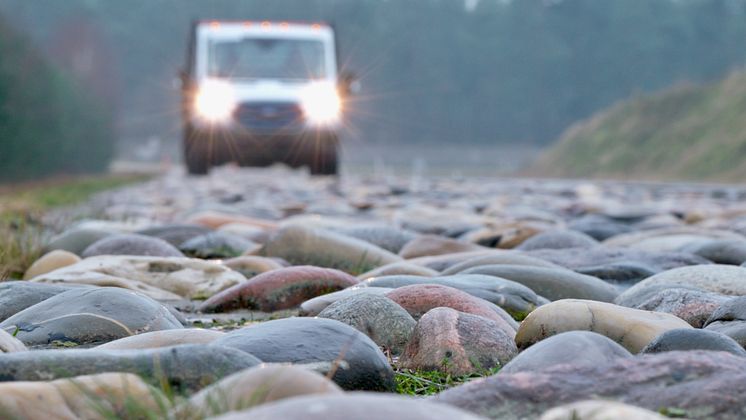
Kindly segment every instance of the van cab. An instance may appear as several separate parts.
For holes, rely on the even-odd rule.
[[[183,149],[186,166],[189,174],[206,174],[212,166],[233,162],[243,165],[264,166],[277,162],[285,163],[293,167],[308,166],[312,174],[333,175],[338,171],[339,130],[342,122],[343,104],[342,92],[346,91],[349,78],[338,76],[335,35],[332,26],[321,23],[307,23],[236,21],[198,21],[193,24],[189,42],[186,67],[182,74]]]

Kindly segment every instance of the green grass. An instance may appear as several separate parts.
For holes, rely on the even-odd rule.
[[[418,371],[407,369],[395,369],[395,378],[397,386],[396,392],[400,394],[416,396],[424,396],[433,395],[455,386],[461,385],[470,381],[496,374],[499,370],[499,367],[467,375],[455,376],[439,371]]]
[[[41,221],[43,214],[52,209],[82,203],[95,194],[107,190],[146,180],[149,176],[139,175],[102,175],[98,176],[68,178],[0,185],[0,281],[21,278],[26,269],[41,255],[44,239],[45,229]]]
[[[741,181],[746,174],[746,86],[746,73],[736,72],[719,82],[706,85],[680,85],[662,92],[645,96],[637,95],[571,127],[554,146],[542,155],[527,172],[531,175],[573,177],[598,177],[623,179]]]

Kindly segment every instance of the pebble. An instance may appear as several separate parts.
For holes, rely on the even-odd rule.
[[[231,269],[240,273],[248,279],[260,274],[285,267],[283,264],[273,259],[259,256],[241,256],[223,261],[223,265]]]
[[[299,312],[301,316],[306,316],[313,317],[317,315],[330,305],[342,299],[360,294],[384,295],[394,289],[379,287],[362,287],[360,288],[350,288],[318,296],[312,299],[307,300],[301,304]]]
[[[252,241],[241,236],[225,232],[218,231],[205,234],[189,239],[178,246],[179,250],[188,256],[197,258],[208,259],[220,259],[237,257],[248,252],[259,248],[259,245]]]
[[[688,323],[670,314],[637,310],[603,302],[567,299],[554,302],[537,308],[521,324],[516,335],[516,342],[519,348],[524,349],[550,336],[567,331],[591,331],[604,335],[620,344],[632,353],[638,353],[657,336],[666,331],[679,328],[692,328]]]
[[[213,420],[240,420],[244,419],[261,420],[290,419],[319,420],[345,420],[349,419],[364,420],[485,420],[485,418],[466,411],[447,405],[410,397],[370,393],[356,393],[344,395],[306,396],[289,399],[267,404],[245,411],[231,413],[218,417]]]
[[[199,328],[190,328],[186,329],[176,329],[147,332],[119,339],[97,346],[98,349],[119,350],[144,349],[174,346],[186,344],[208,344],[219,338],[223,337],[226,334],[223,332]]]
[[[420,284],[433,284],[455,288],[478,298],[483,299],[500,307],[516,319],[523,319],[529,313],[537,307],[548,302],[545,298],[539,296],[526,286],[512,281],[492,276],[471,274],[460,274],[456,275],[432,278],[413,276],[386,276],[372,279],[360,284],[359,286],[396,288]]]
[[[527,266],[499,265],[490,265],[471,268],[462,272],[464,274],[483,274],[507,279],[521,284],[529,288],[539,295],[552,301],[570,298],[594,300],[604,302],[612,302],[620,292],[615,287],[597,278],[577,273],[569,270]]]
[[[622,294],[614,301],[618,305],[650,311],[669,313],[684,320],[696,328],[702,328],[715,310],[730,297],[688,286],[675,286],[664,284],[647,286],[634,292]]]
[[[527,251],[543,249],[556,249],[579,248],[589,248],[600,245],[597,240],[583,233],[570,230],[553,230],[539,233],[529,238],[514,249],[523,251]]]
[[[62,250],[54,250],[44,255],[35,261],[26,271],[23,278],[24,280],[28,280],[55,270],[61,268],[75,264],[81,261],[81,258],[71,252]]]
[[[400,367],[423,371],[438,370],[456,376],[484,372],[504,365],[517,354],[513,331],[506,331],[505,327],[490,319],[462,312],[446,307],[438,307],[427,312],[420,318],[398,363]]]
[[[730,337],[740,344],[742,347],[746,347],[746,297],[742,296],[735,298],[729,299],[716,308],[710,317],[705,323],[704,328],[708,330],[722,333]]]
[[[618,358],[631,358],[632,354],[618,343],[603,335],[589,331],[568,331],[551,336],[540,341],[520,353],[500,370],[499,374],[510,374],[520,372],[538,372],[562,364],[567,364],[593,366],[602,366]]]
[[[638,291],[647,287],[660,285],[673,286],[688,286],[711,292],[727,295],[736,296],[746,295],[746,268],[727,265],[719,265],[711,264],[685,267],[669,270],[648,278],[625,291],[619,298],[623,300],[626,296],[637,293]]]
[[[433,308],[446,307],[492,320],[507,333],[514,335],[517,325],[510,315],[499,307],[483,299],[478,298],[454,288],[435,284],[418,284],[394,289],[385,296],[401,306],[414,318],[418,319]]]
[[[454,239],[444,237],[436,235],[420,235],[405,244],[398,253],[402,258],[411,259],[419,257],[440,255],[474,251],[486,250],[486,248],[479,245]]]
[[[259,275],[225,290],[213,296],[198,307],[201,312],[223,312],[243,308],[268,312],[296,307],[308,299],[356,285],[359,281],[354,277],[342,271],[332,269],[309,266],[295,266],[270,271]]]
[[[27,348],[24,343],[19,340],[9,333],[4,330],[0,329],[0,353],[9,353],[22,351],[26,351]]]
[[[369,337],[379,346],[390,351],[395,355],[401,354],[417,323],[407,311],[395,302],[385,296],[374,294],[358,293],[339,300],[331,304],[319,313],[317,317],[336,320],[352,326]]]
[[[50,240],[45,247],[45,252],[57,250],[67,251],[77,255],[82,255],[87,248],[94,243],[104,238],[113,234],[113,232],[99,229],[83,228],[71,228]]]
[[[642,420],[666,420],[668,417],[663,416],[654,411],[641,408],[619,402],[603,400],[588,400],[565,405],[551,409],[542,415],[538,420],[625,420],[629,419]]]
[[[264,248],[265,255],[272,257],[280,257],[295,265],[312,265],[322,267],[333,268],[355,274],[359,274],[390,263],[401,261],[401,257],[365,241],[331,231],[319,229],[313,229],[298,225],[292,225],[280,229],[267,243]]]
[[[202,226],[191,224],[170,224],[164,225],[156,226],[140,230],[135,233],[139,234],[154,237],[165,241],[176,247],[189,240],[195,237],[207,234],[211,232],[211,229]]]
[[[106,255],[152,256],[153,257],[183,257],[184,255],[175,247],[164,240],[144,235],[134,234],[114,234],[106,237],[95,242],[85,249],[81,255],[84,258]]]
[[[194,394],[185,402],[176,407],[172,412],[173,418],[184,419],[201,419],[234,411],[245,410],[260,405],[289,398],[310,395],[318,396],[329,395],[340,395],[344,392],[333,382],[319,374],[297,366],[272,364],[263,364],[252,368],[246,369],[226,377]]]
[[[718,351],[726,351],[739,356],[746,356],[746,350],[738,343],[726,335],[713,331],[698,329],[675,329],[664,332],[648,344],[641,352],[642,354],[649,353],[657,353],[669,351],[705,350]]]

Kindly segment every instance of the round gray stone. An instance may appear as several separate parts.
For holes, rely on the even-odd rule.
[[[81,256],[85,258],[96,256],[109,255],[152,256],[157,257],[183,257],[184,255],[172,245],[164,240],[144,235],[134,234],[116,234],[104,238],[94,243],[84,250]]]
[[[176,247],[189,240],[195,237],[212,232],[212,230],[203,226],[187,224],[173,224],[169,225],[156,226],[138,231],[136,233],[161,239]]]
[[[549,337],[533,345],[519,354],[504,367],[500,372],[502,374],[539,371],[562,364],[578,364],[590,366],[603,365],[617,358],[630,358],[634,356],[619,344],[603,335],[588,331],[569,331]]]
[[[378,347],[369,337],[350,326],[336,320],[316,318],[287,318],[270,321],[234,331],[213,342],[213,345],[236,348],[251,354],[265,362],[313,364],[328,364],[332,371],[336,370],[332,378],[342,389],[353,390],[391,391],[395,390],[394,373],[385,356]]]
[[[0,381],[40,381],[110,372],[133,373],[142,376],[157,386],[161,386],[161,379],[165,379],[176,391],[195,391],[235,372],[258,365],[262,361],[240,350],[210,345],[183,345],[148,349],[126,350],[76,349],[63,350],[44,350],[6,354],[0,357]]]
[[[185,254],[192,257],[207,259],[208,258],[231,258],[239,256],[258,245],[256,243],[240,236],[225,232],[211,232],[206,234],[194,237],[186,241],[179,246],[179,249]]]
[[[522,284],[531,289],[537,294],[553,301],[561,299],[571,298],[592,300],[604,302],[612,302],[619,292],[615,287],[597,278],[577,273],[569,270],[538,267],[501,265],[480,266],[466,270],[462,274],[481,274],[503,278]]]
[[[518,250],[525,251],[545,249],[588,248],[598,246],[600,242],[585,234],[580,232],[569,230],[565,231],[561,230],[554,230],[539,233],[531,237],[515,248]]]
[[[12,334],[27,345],[36,346],[45,346],[63,344],[81,345],[102,343],[144,332],[183,328],[181,322],[175,318],[168,308],[148,297],[120,288],[100,288],[87,287],[72,289],[56,295],[13,315],[0,324],[0,328]]]
[[[376,344],[390,350],[394,354],[400,354],[403,350],[416,325],[416,321],[409,314],[406,310],[390,299],[384,296],[366,293],[357,293],[331,304],[318,315],[319,318],[326,318],[340,321],[353,327],[370,337]]]
[[[657,353],[671,351],[703,350],[722,351],[726,351],[741,356],[746,356],[746,350],[734,340],[726,335],[713,331],[698,329],[673,329],[665,332],[657,337],[641,350],[641,353]]]

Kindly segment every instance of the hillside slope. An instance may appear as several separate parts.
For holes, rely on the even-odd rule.
[[[649,96],[637,96],[616,105],[568,129],[557,143],[549,149],[528,169],[528,173],[535,176],[594,177],[625,179],[742,181],[746,175],[746,73],[738,72],[717,83],[701,86],[680,86]]]

